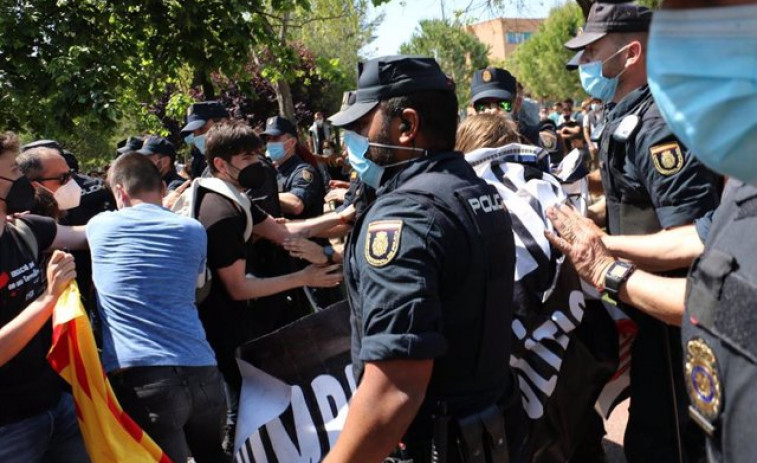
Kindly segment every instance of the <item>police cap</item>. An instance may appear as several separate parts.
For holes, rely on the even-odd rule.
[[[126,139],[118,143],[116,151],[119,155],[127,152],[134,151],[141,149],[144,143],[144,139],[140,137],[131,136]]]
[[[480,100],[488,98],[495,98],[501,100],[513,101],[517,94],[517,80],[511,73],[504,69],[498,68],[487,68],[482,70],[478,70],[474,73],[471,84],[472,102],[474,104]]]
[[[454,92],[455,87],[454,83],[441,69],[436,61],[432,58],[401,55],[394,55],[377,58],[358,64],[358,84],[354,104],[332,116],[328,119],[336,126],[346,126],[356,121],[374,109],[380,101],[393,97],[408,95],[424,91],[438,90]]]
[[[174,145],[169,141],[162,137],[150,136],[145,139],[143,146],[136,152],[140,154],[147,155],[159,154],[169,156],[174,160],[176,156],[176,151]]]
[[[201,128],[211,119],[220,119],[230,117],[228,112],[219,101],[206,101],[192,104],[190,107],[187,117],[187,123],[181,130],[181,135],[185,137],[188,133]]]
[[[565,47],[572,50],[579,50],[600,39],[609,33],[642,32],[648,31],[651,23],[652,13],[648,8],[631,3],[608,3],[604,1],[593,3],[588,18],[582,33],[565,43]]]
[[[285,133],[287,133],[297,138],[297,133],[294,124],[284,117],[278,116],[268,117],[266,121],[266,126],[264,131],[259,135],[264,139],[268,136],[279,136]]]

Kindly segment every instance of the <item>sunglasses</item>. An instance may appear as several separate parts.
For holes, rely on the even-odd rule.
[[[49,181],[52,180],[59,181],[61,185],[62,185],[68,182],[71,178],[73,174],[73,170],[70,170],[58,176],[54,177],[44,178],[39,178],[35,180],[39,182],[45,181]]]
[[[474,107],[477,112],[482,112],[488,109],[500,109],[507,112],[512,112],[512,102],[505,100],[498,101],[475,103]]]

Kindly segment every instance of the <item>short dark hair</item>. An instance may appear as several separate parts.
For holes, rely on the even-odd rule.
[[[30,180],[36,180],[41,177],[44,169],[42,161],[42,155],[49,153],[60,155],[60,153],[57,149],[46,147],[35,147],[24,151],[16,157],[16,161],[22,173]]]
[[[129,196],[137,196],[144,193],[160,192],[163,186],[162,180],[159,172],[156,166],[147,157],[135,152],[122,155],[115,159],[108,170],[107,179],[108,186],[112,189],[117,185],[121,185]]]
[[[458,120],[458,102],[454,92],[445,90],[432,90],[418,92],[408,95],[389,98],[381,102],[381,108],[384,114],[385,125],[392,117],[399,117],[404,109],[414,109],[419,113],[420,125],[419,131],[427,137],[431,144],[427,149],[442,151],[452,151],[455,145]]]
[[[263,142],[250,126],[243,122],[235,120],[230,120],[213,126],[207,133],[206,146],[206,156],[208,165],[212,173],[216,173],[217,171],[214,165],[214,158],[220,158],[229,162],[233,156],[249,152],[254,152],[263,146]]]

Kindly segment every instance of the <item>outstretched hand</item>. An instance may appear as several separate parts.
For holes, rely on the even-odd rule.
[[[602,241],[603,232],[590,220],[582,216],[573,208],[564,204],[547,208],[547,215],[560,236],[545,230],[545,235],[552,244],[570,259],[581,278],[597,287],[602,287],[604,283],[604,275],[607,269],[615,260]]]

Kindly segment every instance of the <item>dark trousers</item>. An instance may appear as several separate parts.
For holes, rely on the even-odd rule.
[[[199,367],[157,366],[128,368],[109,375],[114,392],[124,410],[162,449],[175,462],[185,462],[191,454],[198,463],[209,462],[225,462],[230,460],[222,449],[222,436],[226,415],[226,404],[221,375],[216,366]]]

